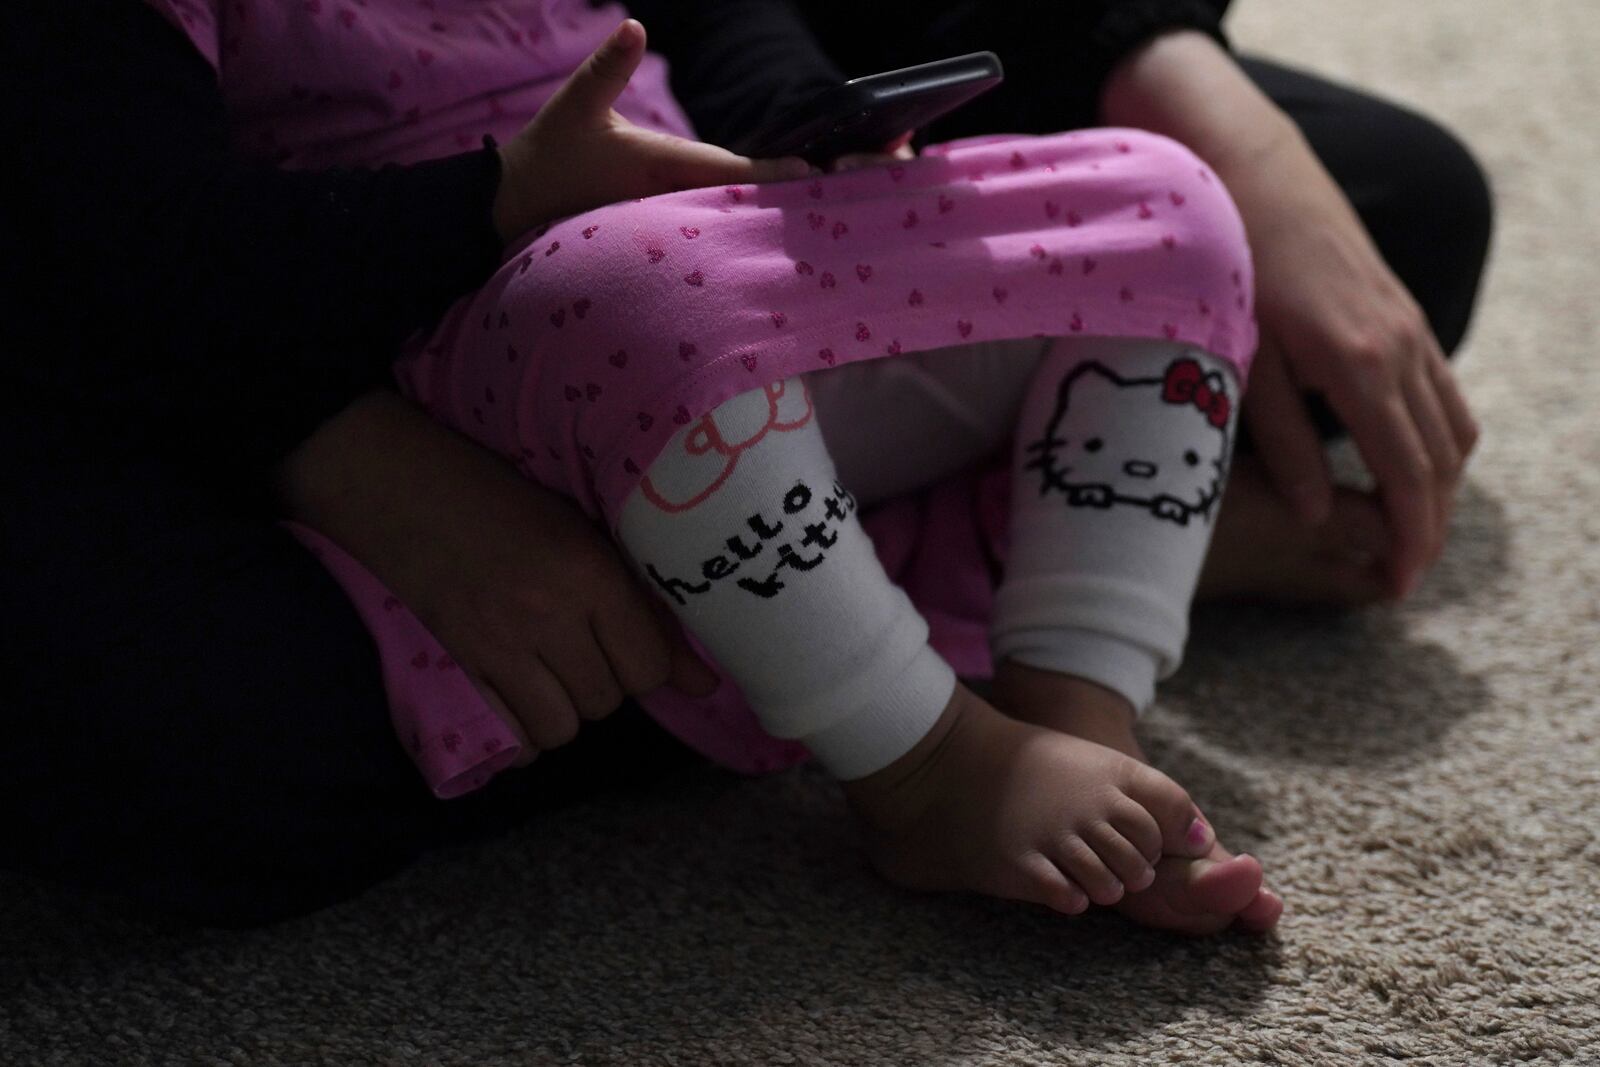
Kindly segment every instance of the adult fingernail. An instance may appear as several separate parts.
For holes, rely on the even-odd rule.
[[[1209,828],[1203,820],[1197,817],[1192,822],[1186,834],[1186,843],[1193,848],[1199,849],[1208,843],[1210,834]]]

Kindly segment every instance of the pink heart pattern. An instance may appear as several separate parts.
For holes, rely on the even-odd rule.
[[[1224,199],[1203,168],[1170,166],[1171,152],[1141,152],[1143,134],[1087,132],[951,149],[945,160],[796,182],[716,187],[612,205],[531,233],[493,282],[428,338],[404,386],[450,424],[515,458],[520,472],[570,493],[609,516],[655,454],[730,394],[864,359],[889,358],[963,342],[1026,336],[1152,336],[1199,345],[1243,348],[1250,335],[1247,251],[1230,247],[1220,260],[1199,251],[1232,230]],[[373,71],[366,91],[386,94],[396,129],[414,102],[423,104],[419,139],[434,119],[420,90],[456,73],[467,8],[450,7],[448,38],[414,41]],[[502,761],[515,739],[458,731],[457,758],[470,761],[492,747]],[[656,109],[664,130],[677,120],[639,88],[619,99],[618,109],[638,123]],[[512,93],[485,93],[478,112],[504,115],[484,128],[497,136],[518,119]],[[439,653],[424,645],[401,646],[401,668],[421,648],[428,678],[462,672],[436,669]],[[412,730],[425,758],[440,759],[445,729]],[[522,27],[520,62],[536,62],[541,54],[532,27]],[[377,9],[346,0],[318,0],[337,12],[346,1],[367,20]],[[323,90],[310,80],[299,86],[307,108]],[[547,37],[561,35],[561,13],[550,21]]]

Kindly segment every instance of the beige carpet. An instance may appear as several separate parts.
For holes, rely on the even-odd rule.
[[[1492,171],[1500,212],[1494,263],[1463,371],[1487,433],[1465,490],[1453,549],[1413,605],[1338,620],[1250,610],[1203,614],[1189,664],[1149,723],[1160,757],[1203,801],[1231,844],[1260,854],[1291,909],[1277,938],[1187,942],[1134,930],[1109,917],[1072,922],[1001,904],[912,897],[881,886],[851,854],[843,811],[827,783],[808,773],[748,784],[698,773],[543,817],[508,840],[444,853],[356,902],[274,930],[239,934],[178,931],[60,902],[30,882],[0,880],[0,1060],[7,1064],[688,1064],[1600,1063],[1600,344],[1600,72],[1600,8],[1587,0],[1241,0],[1233,28],[1240,42],[1386,91],[1458,127]]]

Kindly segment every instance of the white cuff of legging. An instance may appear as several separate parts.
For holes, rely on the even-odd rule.
[[[893,671],[866,706],[825,728],[800,739],[827,770],[839,780],[859,779],[887,766],[914,747],[932,729],[950,700],[957,680],[954,672],[939,654],[925,644],[918,649],[909,662]]]

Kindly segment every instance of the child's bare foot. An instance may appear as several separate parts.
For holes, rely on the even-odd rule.
[[[1369,494],[1336,487],[1329,519],[1316,529],[1305,526],[1267,480],[1259,461],[1249,456],[1236,456],[1217,518],[1217,525],[1195,594],[1198,600],[1250,599],[1282,603],[1352,606],[1380,601],[1389,594],[1383,560],[1388,538],[1380,507]]]
[[[1191,934],[1210,934],[1236,924],[1243,929],[1265,931],[1275,925],[1284,908],[1280,898],[1262,885],[1262,867],[1252,856],[1231,854],[1211,835],[1210,848],[1199,859],[1191,852],[1163,857],[1156,865],[1156,877],[1148,890],[1132,892],[1117,904],[1118,910],[1139,923]],[[1093,683],[1057,673],[1031,668],[1006,660],[998,666],[991,696],[995,706],[1024,721],[1092,741],[1143,762],[1147,760],[1134,735],[1132,709],[1122,697]]]
[[[875,867],[888,879],[916,890],[970,890],[1039,903],[1071,915],[1085,910],[1089,903],[1112,904],[1155,883],[1161,856],[1205,857],[1212,849],[1213,836],[1183,789],[1150,766],[1090,741],[1008,718],[959,684],[936,728],[897,762],[867,778],[845,783],[846,797],[864,825],[868,850]]]

